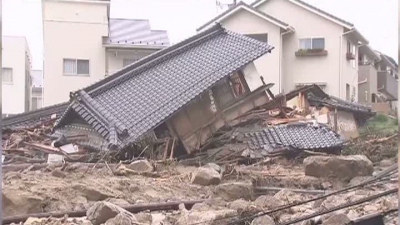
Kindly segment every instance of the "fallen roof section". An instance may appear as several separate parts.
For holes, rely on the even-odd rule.
[[[40,109],[19,114],[8,117],[2,119],[2,130],[9,129],[31,128],[45,121],[51,120],[51,116],[55,114],[55,118],[59,118],[69,105],[69,102],[65,102],[63,103],[54,105],[46,107]]]
[[[71,123],[77,116],[81,118],[110,143],[110,147],[122,148],[134,142],[148,131],[154,128],[171,116],[181,108],[223,78],[272,50],[272,46],[248,37],[224,29],[221,25],[217,25],[182,42],[157,52],[86,88],[72,94],[71,104],[63,115],[55,124],[55,129]]]
[[[285,95],[287,101],[292,99],[297,96],[298,96],[299,93],[302,93],[303,95],[307,95],[310,93],[311,93],[315,96],[317,96],[321,98],[325,98],[329,97],[318,85],[314,84],[312,85],[307,85],[296,89],[292,91],[291,91]]]
[[[323,124],[306,122],[295,123],[267,128],[261,131],[248,133],[246,135],[249,139],[247,143],[251,150],[261,150],[261,155],[265,156],[276,153],[277,151],[298,150],[333,150],[341,148],[343,144],[343,139],[335,132]]]
[[[287,23],[286,23],[261,11],[241,1],[234,7],[222,13],[216,17],[206,23],[200,27],[195,30],[198,31],[202,30],[213,23],[214,22],[220,22],[225,19],[242,9],[254,14],[259,17],[263,18],[269,22],[274,24],[286,30],[291,28],[290,27]]]
[[[348,101],[343,100],[333,96],[329,96],[328,98],[323,98],[312,95],[308,95],[307,97],[311,105],[316,106],[326,106],[329,108],[336,108],[340,110],[371,116],[375,115],[375,112],[373,112],[371,107],[364,105]]]

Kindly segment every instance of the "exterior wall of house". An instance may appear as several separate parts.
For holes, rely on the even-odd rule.
[[[269,44],[276,48],[269,54],[267,54],[261,57],[254,62],[255,67],[259,74],[263,76],[266,83],[274,83],[275,85],[270,90],[275,94],[281,93],[279,92],[280,81],[279,73],[280,67],[280,61],[279,63],[281,49],[280,38],[281,31],[280,27],[265,20],[245,10],[241,10],[227,19],[221,23],[226,29],[242,34],[248,35],[249,34],[268,34],[268,44]],[[259,82],[260,78],[257,78],[257,82]]]
[[[114,50],[110,49],[106,51],[106,61],[107,59],[106,68],[106,74],[110,75],[123,68],[124,66],[124,60],[128,59],[129,60],[138,60],[151,54],[157,51],[158,50],[142,50],[144,51],[138,50],[126,50],[128,49],[120,50]]]
[[[105,51],[102,45],[102,37],[108,35],[108,13],[109,1],[57,1],[45,0],[42,2],[43,14],[44,50],[44,85],[46,88],[44,91],[44,106],[60,103],[69,100],[69,93],[91,84],[104,78],[105,68]],[[89,75],[64,75],[63,70],[63,59],[74,59],[89,60]]]
[[[25,37],[16,37],[2,36],[2,66],[5,70],[7,68],[12,70],[12,82],[5,82],[5,78],[3,76],[2,89],[2,114],[16,114],[25,112],[29,110],[30,100],[30,80],[31,62],[31,58],[28,46]]]
[[[361,83],[363,84],[358,85],[358,102],[361,103],[371,103],[372,101],[372,94],[377,94],[377,72],[376,68],[372,65],[359,65],[359,69],[358,82],[362,82],[366,80],[366,83]]]
[[[340,87],[340,93],[339,97],[343,99],[350,100],[345,98],[347,95],[346,90],[346,84],[349,84],[350,88],[350,98],[356,102],[358,101],[358,67],[359,69],[358,60],[358,54],[359,50],[358,47],[355,48],[355,59],[353,60],[347,60],[346,56],[347,50],[347,43],[348,39],[345,37],[343,37],[342,46],[342,50],[340,58],[341,58],[342,62],[342,71],[340,77],[341,82]],[[357,46],[357,44],[358,43],[351,42],[351,44]],[[342,33],[344,32],[343,30]]]
[[[343,27],[317,15],[288,1],[274,0],[270,0],[258,6],[258,9],[287,23],[295,29],[294,33],[283,37],[283,81],[284,91],[287,92],[294,89],[296,84],[307,83],[322,83],[327,85],[324,90],[330,95],[337,96],[343,98],[346,94],[341,90],[345,90],[345,82],[350,82],[356,86],[357,82],[357,76],[354,80],[355,71],[351,71],[351,74],[347,74],[348,70],[346,65],[343,65],[342,75],[343,79],[339,82],[340,65],[340,61],[344,61],[346,57],[346,53],[345,49],[347,44],[343,39],[342,46],[342,52],[340,53],[341,38],[343,31]],[[328,52],[326,56],[310,56],[296,57],[295,53],[299,48],[299,38],[325,38],[325,48]]]

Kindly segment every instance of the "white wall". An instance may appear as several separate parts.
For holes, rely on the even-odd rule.
[[[89,85],[104,78],[105,72],[105,51],[102,45],[102,37],[108,35],[107,2],[92,1],[92,3],[75,1],[57,1],[43,0],[43,20],[44,42],[44,87],[44,106],[60,103],[69,100],[69,93]],[[63,58],[82,59],[89,59],[90,71],[90,76],[69,76],[63,75]]]
[[[272,83],[276,84],[270,90],[275,94],[279,94],[279,85],[280,81],[279,76],[279,68],[280,46],[280,27],[277,26],[245,10],[241,10],[233,15],[227,19],[221,22],[222,26],[229,30],[242,34],[255,34],[268,33],[268,44],[272,45],[276,49],[273,49],[271,53],[266,54],[255,61],[254,62],[256,69],[259,74],[263,76],[266,83]]]
[[[13,75],[13,84],[2,84],[2,114],[15,114],[22,113],[30,109],[25,107],[28,101],[30,100],[26,98],[27,93],[25,85],[27,84],[25,72],[26,69],[30,70],[30,65],[30,61],[26,61],[31,57],[29,51],[25,37],[14,37],[2,36],[2,68],[11,68]],[[26,68],[27,64],[29,67]]]
[[[356,46],[355,60],[347,60],[346,57],[347,47],[347,43],[348,39],[345,37],[343,37],[342,50],[342,55],[344,55],[344,57],[342,57],[342,62],[343,68],[342,66],[341,85],[340,98],[345,99],[346,99],[346,84],[349,84],[351,88],[351,95],[353,92],[353,87],[355,87],[355,100],[357,103],[358,99],[358,57],[359,59],[358,54],[359,50]],[[355,68],[353,67],[353,63],[355,64]],[[351,44],[356,45],[356,42]]]
[[[295,33],[284,36],[283,43],[283,81],[284,91],[287,92],[295,88],[295,83],[326,83],[327,86],[325,90],[328,94],[342,97],[342,94],[339,95],[339,60],[345,60],[346,50],[340,54],[340,38],[343,31],[343,27],[317,15],[288,1],[280,0],[269,0],[258,6],[258,9],[287,23],[295,29]],[[309,38],[312,37],[325,37],[325,48],[328,52],[328,56],[296,57],[295,53],[299,48],[299,38]],[[346,81],[352,80],[353,75],[346,79]],[[342,77],[349,76],[342,73]],[[343,67],[346,72],[348,67]],[[342,82],[345,90],[345,85],[343,81]],[[356,78],[353,82],[357,82]]]
[[[123,49],[125,50],[107,50],[106,53],[107,66],[106,70],[108,71],[108,75],[110,75],[123,68],[123,63],[124,59],[134,59],[138,60],[155,52],[157,50],[129,50]]]

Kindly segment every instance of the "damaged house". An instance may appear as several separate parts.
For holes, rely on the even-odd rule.
[[[309,85],[292,91],[285,95],[287,101],[287,105],[293,107],[301,109],[300,110],[307,111],[306,114],[310,113],[318,123],[326,124],[345,138],[351,138],[358,137],[358,126],[362,125],[370,118],[376,114],[371,107],[357,103],[343,100],[326,94],[318,85]]]
[[[70,104],[54,126],[54,134],[58,136],[76,134],[87,134],[88,139],[76,143],[84,147],[98,150],[119,149],[130,147],[134,144],[150,138],[152,143],[165,143],[164,158],[167,154],[173,157],[175,148],[180,147],[175,152],[181,151],[187,154],[194,152],[203,144],[210,135],[231,120],[269,101],[268,90],[273,84],[266,85],[257,72],[248,68],[256,59],[272,51],[273,47],[263,42],[229,31],[218,24],[208,30],[198,34],[177,44],[155,53],[122,69],[109,77],[70,95]]]

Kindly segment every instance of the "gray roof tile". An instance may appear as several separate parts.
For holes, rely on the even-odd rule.
[[[127,128],[129,135],[125,138],[119,137],[126,144],[133,142],[146,132],[154,128],[194,98],[211,87],[218,81],[240,68],[260,57],[273,49],[270,45],[242,35],[225,30],[219,24],[212,28],[182,42],[153,54],[129,66],[123,72],[119,72],[93,85],[73,94],[76,104],[85,105],[85,111],[92,115],[97,121],[101,121],[101,115],[106,121],[103,126],[110,132],[110,121],[119,121]],[[90,95],[94,102],[77,100],[86,93]],[[69,123],[67,121],[59,120],[58,126]],[[101,113],[94,112],[100,108],[104,108]],[[96,104],[95,108],[87,104]]]
[[[319,124],[314,125],[313,123],[296,123],[294,124],[282,125],[265,129],[258,132],[250,132],[245,135],[249,138],[248,143],[249,148],[253,150],[264,150],[272,154],[275,150],[286,149],[309,150],[318,150],[338,148],[342,147],[343,141],[339,135],[325,125]]]

